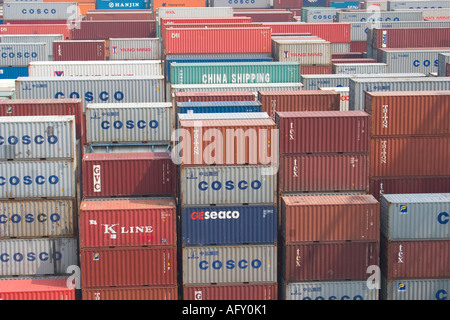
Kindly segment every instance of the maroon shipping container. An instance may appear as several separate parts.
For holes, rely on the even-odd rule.
[[[290,244],[303,242],[324,241],[379,241],[380,209],[380,204],[372,195],[337,195],[307,196],[286,196],[282,197],[282,236],[285,244]]]
[[[274,8],[278,9],[279,8],[289,8],[287,9],[296,8],[302,8],[303,4],[303,0],[273,0],[273,4]]]
[[[256,99],[255,94],[250,91],[216,91],[212,92],[176,92],[174,95],[174,105],[179,102],[214,101],[255,101]]]
[[[286,253],[283,262],[285,264],[284,275],[287,282],[325,280],[333,281],[340,280],[366,280],[368,277],[367,268],[372,265],[379,265],[379,242],[339,242],[323,243],[318,242],[314,243],[289,244],[285,246]]]
[[[370,177],[391,177],[450,176],[450,167],[449,163],[450,155],[450,136],[444,137],[395,137],[371,138],[370,165]]]
[[[363,111],[314,111],[292,112],[283,112],[277,111],[276,116],[276,121],[279,131],[280,142],[279,143],[279,154],[315,153],[355,153],[360,152],[365,153],[369,152],[370,138],[370,115]]]
[[[450,240],[436,240],[406,241],[389,241],[382,235],[381,242],[380,268],[382,272],[388,280],[407,279],[442,279],[450,277]]]
[[[361,53],[367,52],[367,41],[353,41],[351,42],[350,43],[350,52],[354,52]]]
[[[258,300],[278,300],[278,287],[277,283],[247,283],[243,284],[197,285],[183,285],[183,300]]]
[[[441,177],[409,177],[387,178],[370,178],[369,183],[369,191],[379,202],[382,194],[394,194],[417,193],[450,193],[450,176],[443,176]]]
[[[290,11],[279,11],[275,10],[262,12],[258,12],[253,10],[245,12],[234,12],[233,15],[235,17],[250,17],[252,20],[252,22],[290,22],[294,21],[294,13]]]
[[[176,195],[177,190],[176,167],[168,152],[143,153],[93,153],[84,155],[82,161],[83,197],[88,198],[121,197],[144,196],[164,196],[171,197]]]
[[[340,95],[337,91],[319,90],[302,90],[300,91],[259,91],[257,100],[261,102],[263,112],[267,112],[272,119],[275,119],[276,112],[293,111],[340,111]]]
[[[144,198],[140,199],[126,199],[116,200],[106,199],[86,201],[82,201],[79,208],[80,232],[79,236],[80,248],[109,247],[119,247],[149,245],[176,246],[176,208],[175,201],[170,199],[161,199]]]
[[[176,277],[177,269],[176,247],[153,246],[151,247],[108,248],[80,249],[81,283],[82,289],[102,287],[144,286],[159,285],[176,285],[177,281]]]
[[[156,24],[155,20],[148,20],[140,21],[142,20],[128,21],[119,20],[111,21],[92,21],[84,20],[79,22],[81,27],[75,28],[71,32],[73,40],[107,40],[111,38],[156,38]]]
[[[330,65],[318,66],[300,66],[300,73],[301,75],[316,74],[332,74],[333,68],[331,64]]]
[[[309,23],[287,22],[264,22],[263,25],[271,28],[272,32],[277,34],[284,33],[310,33],[332,43],[350,43],[350,23],[343,23],[339,22],[329,23]]]
[[[100,11],[94,10],[96,11],[88,11],[86,14],[86,20],[97,20],[95,21],[101,20],[105,21],[118,20],[154,20],[153,10],[138,10],[132,11],[112,10],[108,10],[108,12]]]
[[[304,155],[280,155],[278,177],[278,189],[280,193],[319,192],[361,191],[368,191],[368,176],[369,166],[368,161],[369,157],[368,154],[306,154]]]
[[[107,288],[92,288],[82,289],[82,300],[155,300],[178,300],[178,287],[172,285],[170,286],[150,286]]]
[[[53,41],[53,61],[87,61],[102,60],[106,60],[106,40],[65,40],[63,41]]]
[[[400,92],[366,92],[365,110],[371,114],[372,123],[371,136],[392,136],[450,135],[450,91],[423,91],[419,92],[404,91]]]

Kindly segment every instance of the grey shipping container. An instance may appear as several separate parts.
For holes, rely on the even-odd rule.
[[[60,34],[55,35],[39,34],[35,34],[31,35],[0,35],[0,43],[45,43],[47,44],[46,48],[48,53],[48,60],[52,60],[53,54],[53,41],[58,41],[64,40],[64,35]]]
[[[41,238],[39,239],[22,239],[4,240],[0,241],[0,275],[5,276],[55,275],[68,274],[67,268],[72,265],[77,265],[77,242],[76,238],[61,238],[47,239]]]
[[[285,62],[287,61],[298,62],[302,65],[329,65],[331,62],[332,45],[330,42],[322,40],[315,40],[277,39],[272,41],[272,55],[275,61]]]
[[[158,38],[110,38],[109,41],[109,60],[161,60],[161,40]]]
[[[271,8],[271,0],[258,0],[244,1],[216,0],[209,0],[209,6],[212,7],[229,7],[233,8],[254,9],[266,9]]]
[[[270,282],[275,283],[277,280],[277,247],[274,245],[243,245],[241,246],[218,246],[196,247],[184,247],[182,250],[183,284],[204,284],[217,283]]]
[[[97,104],[88,104],[86,108],[86,138],[88,144],[97,143],[118,143],[161,142],[170,143],[173,126],[173,112],[172,103],[158,102],[160,103],[129,103],[117,104],[113,103]]]
[[[0,160],[11,160],[68,159],[76,159],[76,149],[75,116],[22,116],[18,117],[0,117]]]
[[[438,76],[443,77],[447,76],[446,75],[446,64],[449,63],[450,63],[450,53],[439,53],[438,56]]]
[[[343,11],[337,12],[336,22],[357,22],[372,21],[376,22],[381,21],[422,21],[422,12],[418,11],[394,11],[390,12],[388,11],[384,12],[367,10],[368,11],[359,11],[347,12]]]
[[[450,239],[450,193],[442,194],[426,193],[428,194],[387,194],[382,196],[381,201],[381,207],[380,226],[381,232],[389,240],[418,240],[441,239]]]
[[[285,296],[285,300],[378,300],[378,290],[369,288],[367,281],[338,281],[334,282],[328,281],[322,281],[318,282],[295,282],[286,284]]]
[[[5,3],[3,6],[3,20],[8,21],[26,20],[25,21],[38,20],[53,21],[51,20],[64,21],[71,19],[77,19],[78,10],[78,4],[75,2],[53,2],[31,3],[33,2],[21,3],[18,2],[14,3]]]
[[[0,43],[0,65],[4,66],[19,67],[26,67],[30,62],[35,61],[46,61],[49,59],[48,56],[47,45],[44,43]]]
[[[302,17],[301,21],[305,22],[314,23],[314,22],[321,23],[327,22],[328,23],[333,23],[336,18],[336,14],[339,10],[340,9],[329,7],[303,7],[301,12],[302,16]]]
[[[187,113],[181,114],[183,113],[177,113],[176,115],[177,119],[175,125],[178,129],[179,125],[179,121],[184,120],[196,121],[209,120],[218,120],[241,119],[269,119],[269,115],[265,112],[238,112],[236,113]]]
[[[385,63],[345,63],[341,64],[333,64],[333,74],[373,74],[388,73],[388,65]]]
[[[391,11],[391,10],[402,9],[424,9],[445,8],[450,8],[450,3],[446,0],[433,0],[432,2],[425,0],[405,0],[401,1],[398,0],[394,1],[387,1],[387,9]]]
[[[448,300],[450,291],[450,279],[416,279],[394,280],[387,281],[383,276],[382,278],[382,286],[380,292],[380,299],[385,300]]]
[[[405,49],[389,49],[379,49],[379,53],[381,54],[381,62],[386,63],[389,67],[389,73],[414,73],[416,72],[428,74],[434,72],[438,72],[438,68],[439,64],[438,61],[440,53],[450,54],[450,48],[431,48],[427,49],[423,48]]]
[[[276,173],[271,166],[218,166],[214,167],[181,167],[181,201],[182,205],[197,205],[224,204],[228,205],[235,204],[272,204],[276,202]]]

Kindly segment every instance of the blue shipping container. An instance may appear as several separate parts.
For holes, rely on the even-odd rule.
[[[330,1],[329,6],[330,7],[342,9],[359,9],[359,1]]]
[[[181,220],[182,228],[182,246],[211,245],[234,245],[257,244],[276,244],[277,232],[277,210],[275,206],[240,206],[208,207],[183,207]]]
[[[1,67],[0,70],[0,79],[16,79],[19,77],[28,77],[29,73],[28,72],[28,67]]]
[[[96,9],[151,9],[151,0],[96,0]]]
[[[329,6],[327,4],[328,0],[303,0],[303,7],[325,7]]]
[[[177,107],[178,113],[221,113],[244,112],[262,112],[262,104],[258,101],[209,101],[207,102],[178,102]]]

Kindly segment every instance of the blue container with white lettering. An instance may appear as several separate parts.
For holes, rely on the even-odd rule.
[[[303,0],[302,3],[302,7],[325,7],[329,6],[327,4],[328,0]]]
[[[206,102],[177,102],[177,113],[230,113],[255,112],[262,112],[262,104],[258,101],[210,101]]]
[[[28,72],[28,67],[1,67],[0,70],[0,79],[16,79],[19,77],[28,77],[29,73]]]
[[[329,3],[329,7],[341,9],[359,9],[359,1],[330,1]]]
[[[129,9],[151,9],[151,0],[96,0],[96,9],[108,9],[112,10]]]
[[[182,210],[181,222],[182,220],[182,246],[211,245],[233,245],[256,244],[275,244],[277,236],[277,210],[275,206],[202,206],[198,207],[184,207]]]

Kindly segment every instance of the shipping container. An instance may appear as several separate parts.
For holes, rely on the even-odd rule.
[[[378,290],[369,288],[366,281],[321,281],[319,282],[294,282],[286,284],[285,291],[285,300],[379,300]]]
[[[410,301],[415,300],[447,300],[448,294],[450,291],[450,279],[412,279],[392,280],[388,281],[382,276],[382,286],[380,292],[380,298],[383,300],[406,300]]]
[[[360,9],[370,9],[374,10],[377,9],[381,11],[387,11],[388,9],[388,2],[385,0],[365,0],[360,2]]]
[[[291,244],[304,242],[345,241],[379,241],[380,221],[380,204],[372,195],[324,195],[322,196],[285,196],[281,197],[282,207],[282,222],[281,235],[285,244]]]
[[[181,174],[180,178],[181,188],[180,196],[182,205],[214,205],[271,204],[276,203],[276,175],[272,166],[220,166],[218,167],[181,167]]]
[[[104,198],[97,200],[85,200],[81,202],[79,211],[80,227],[80,248],[115,247],[144,246],[162,245],[163,246],[174,246],[177,244],[176,221],[176,208],[175,201],[170,199],[154,199],[150,198],[134,199],[113,199]]]
[[[387,48],[379,49],[378,51],[381,58],[381,62],[388,64],[389,68],[389,72],[393,73],[397,72],[399,73],[418,72],[427,74],[433,72],[438,72],[439,68],[439,54],[444,53],[450,54],[450,48],[441,48],[403,48],[399,49]]]
[[[334,91],[340,94],[340,106],[339,110],[342,111],[348,111],[349,109],[349,87],[319,87],[319,90],[330,91]]]
[[[66,24],[20,24],[8,25],[2,24],[0,30],[0,35],[16,35],[23,34],[27,35],[32,34],[51,34],[49,35],[58,34],[63,34],[65,40],[71,39],[71,31]]]
[[[181,213],[182,235],[182,246],[230,245],[261,244],[275,244],[277,241],[277,208],[273,206],[214,206],[212,207],[204,206],[202,207],[183,207]]]
[[[148,0],[132,0],[134,1],[128,0],[95,0],[96,5],[96,9],[102,9],[115,10],[128,9],[128,8],[133,10],[140,9],[151,9],[151,5],[152,1]]]
[[[441,21],[450,20],[450,8],[442,8],[438,9],[413,9],[415,10],[423,12],[422,13],[422,17],[424,21]],[[396,9],[393,11],[400,11],[403,9]]]
[[[331,7],[341,9],[359,9],[360,1],[329,1],[329,7]]]
[[[366,92],[365,108],[366,112],[370,113],[372,121],[371,132],[371,136],[410,136],[433,135],[450,135],[450,91],[406,91],[396,92]]]
[[[302,0],[273,0],[273,7],[276,9],[284,8],[288,9],[295,8],[302,8]]]
[[[139,286],[123,287],[109,288],[105,287],[93,288],[88,288],[82,289],[82,300],[112,300],[116,301],[121,300],[126,300],[128,301],[137,300],[141,301],[146,300],[178,300],[178,288],[174,285],[166,286]]]
[[[418,9],[439,8],[450,8],[450,3],[447,2],[449,1],[441,0],[433,0],[432,2],[425,0],[403,0],[401,1],[387,1],[388,8],[386,8],[390,11],[391,11],[399,9]]]
[[[376,137],[371,139],[370,162],[370,177],[412,177],[435,176],[450,176],[450,166],[448,166],[448,160],[450,156],[450,136],[424,136],[412,137],[406,136],[404,137]]]
[[[176,247],[150,246],[140,246],[142,247],[112,248],[105,247],[93,248],[85,248],[80,250],[81,282],[82,289],[105,287],[147,286],[158,285],[177,285],[177,262]]]
[[[193,102],[176,102],[176,114],[204,114],[227,113],[250,113],[261,112],[261,103],[258,101],[197,101]]]
[[[106,40],[63,40],[61,41],[53,41],[53,61],[87,61],[102,60],[106,60]]]
[[[248,9],[250,10],[240,9],[234,9],[234,17],[250,17],[253,22],[269,22],[267,23],[276,22],[290,22],[294,21],[294,13],[290,11],[286,10],[260,9]],[[266,10],[264,11],[258,11],[260,10]],[[243,10],[239,12],[238,10]]]
[[[304,86],[304,90],[308,91],[311,90],[319,90],[319,87],[349,87],[349,80],[352,75],[346,74],[333,74],[321,75],[323,74],[317,75],[307,75],[301,74],[301,82]]]
[[[381,11],[365,10],[363,11],[347,11],[349,12],[341,11],[337,12],[336,17],[336,22],[364,22],[393,21],[422,21],[422,11],[406,11]]]
[[[271,1],[269,0],[262,0],[244,1],[240,1],[220,0],[209,0],[209,6],[212,7],[226,7],[251,9],[255,9],[262,8],[262,9],[271,8]]]
[[[300,66],[300,73],[301,75],[314,74],[331,74],[332,72],[332,64],[328,64],[330,65],[320,66]]]
[[[60,34],[50,35],[44,35],[35,34],[31,35],[0,35],[0,43],[46,43],[47,45],[46,47],[48,52],[49,60],[53,60],[53,41],[64,40],[64,35]]]
[[[153,0],[152,3],[153,11],[156,11],[157,8],[164,7],[205,7],[206,5],[206,0]]]
[[[172,130],[174,126],[172,103],[159,102],[161,103],[129,103],[117,104],[113,103],[97,104],[88,104],[86,108],[86,141],[88,144],[99,143],[152,143],[166,144],[170,143],[171,139]]]
[[[278,192],[283,193],[316,192],[333,191],[331,192],[354,191],[364,191],[368,190],[369,165],[369,155],[360,153],[340,154],[318,153],[316,154],[292,155],[288,154],[280,156],[279,165]]]
[[[3,68],[4,67],[0,68],[0,79],[11,79],[15,80],[19,77],[25,77],[29,76],[28,67],[7,67]]]
[[[450,63],[447,63],[446,66],[446,77],[450,77]]]
[[[83,20],[78,22],[80,28],[74,28],[71,33],[73,40],[107,40],[111,38],[156,38],[156,24],[155,20],[127,20],[101,21]]]
[[[210,284],[196,285],[183,285],[183,300],[240,300],[244,301],[257,300],[278,300],[278,287],[277,283],[246,283],[242,284],[226,284],[220,285],[216,284],[208,285]]]
[[[129,10],[124,10],[116,9],[114,10],[96,10],[94,11],[90,10],[85,14],[86,20],[104,20],[108,21],[115,20],[155,20],[154,14],[152,10],[141,9],[137,10],[133,9]]]
[[[390,72],[390,65],[383,63],[346,63],[342,64],[338,63],[333,63],[333,73],[336,74],[379,74],[386,73]]]
[[[322,22],[333,23],[336,18],[336,14],[339,10],[335,8],[329,7],[304,7],[301,12],[302,16],[301,17],[301,21],[304,22],[309,22],[324,23]]]
[[[3,259],[0,259],[0,274],[3,276],[21,276],[54,275],[61,275],[68,274],[67,267],[77,265],[77,238],[55,238],[51,239],[45,238],[38,238],[36,239],[12,239],[0,241],[0,255]]]
[[[19,66],[21,67],[26,66],[32,61],[48,61],[48,56],[47,45],[44,43],[0,43],[0,57],[1,65],[5,67],[9,66],[10,67]]]
[[[33,20],[48,21],[54,20],[59,21],[63,21],[79,19],[77,8],[78,8],[77,2],[45,2],[37,3],[29,2],[25,3],[15,2],[8,2],[3,4],[3,18],[5,22],[22,20],[29,21]]]
[[[75,198],[76,194],[76,182],[75,180],[76,164],[73,160],[65,161],[55,161],[51,160],[43,161],[35,161],[29,160],[27,161],[4,161],[0,162],[0,179],[2,182],[0,185],[0,199],[10,200],[14,199],[33,198]]]
[[[446,73],[446,66],[449,62],[450,64],[450,53],[438,53],[438,76],[446,76],[444,77],[450,76],[450,75]]]
[[[317,153],[355,153],[359,152],[366,153],[369,151],[370,115],[363,111],[359,112],[355,111],[313,111],[291,112],[283,112],[277,111],[276,116],[276,121],[279,131],[280,141],[279,150],[280,154]]]
[[[161,60],[161,44],[159,38],[135,38],[131,39],[127,38],[109,38],[109,60]]]
[[[331,64],[332,43],[320,40],[308,40],[306,39],[302,40],[288,39],[282,40],[274,39],[272,42],[272,55],[275,61],[285,62],[290,61],[297,62],[301,65],[327,65]]]
[[[318,242],[314,243],[310,242],[305,242],[297,244],[290,244],[285,246],[286,254],[281,262],[285,267],[281,270],[286,282],[311,281],[317,281],[358,280],[367,280],[368,276],[367,269],[370,266],[379,264],[379,242]]]
[[[27,301],[36,300],[76,300],[75,288],[68,288],[67,283],[67,277],[44,277],[42,278],[28,278],[26,279],[18,278],[0,279],[0,300],[29,300]]]
[[[247,283],[268,282],[275,283],[277,280],[277,247],[274,245],[244,245],[240,246],[215,246],[193,247],[184,247],[182,251],[183,275],[183,284],[216,284]]]
[[[265,26],[271,28],[272,32],[277,34],[286,33],[310,33],[313,35],[321,38],[332,43],[350,43],[350,23],[307,23],[285,22],[268,22],[262,24]]]
[[[223,91],[201,92],[197,92],[179,92],[175,93],[174,97],[174,106],[180,102],[190,102],[213,101],[255,101],[256,98],[254,93],[250,91]]]
[[[269,115],[264,112],[238,112],[236,113],[182,113],[178,113],[176,117],[177,119],[177,126],[179,125],[179,121],[192,121],[215,120],[220,120],[243,119],[268,119]]]

